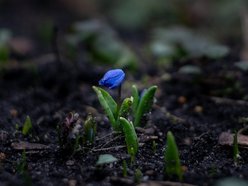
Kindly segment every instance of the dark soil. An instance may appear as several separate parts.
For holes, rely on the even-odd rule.
[[[176,64],[169,71],[172,80],[163,81],[160,76],[154,76],[150,78],[151,83],[155,81],[159,88],[157,95],[157,101],[153,109],[147,124],[148,132],[138,129],[138,135],[143,143],[133,165],[128,165],[128,176],[122,180],[122,160],[130,161],[126,149],[122,147],[124,140],[122,136],[117,136],[113,133],[107,120],[104,115],[91,86],[95,85],[106,69],[100,69],[87,73],[86,63],[80,64],[60,63],[55,61],[45,64],[38,65],[35,71],[28,69],[16,69],[6,70],[2,75],[0,82],[1,90],[0,94],[1,100],[0,104],[1,142],[1,151],[5,156],[1,164],[1,173],[0,180],[3,185],[25,185],[27,180],[31,179],[34,185],[61,184],[66,185],[76,180],[77,184],[83,184],[90,183],[96,185],[134,184],[134,171],[138,168],[142,171],[143,175],[142,181],[153,180],[176,180],[163,175],[164,166],[163,155],[167,131],[171,130],[175,136],[179,148],[182,165],[185,166],[184,182],[199,185],[211,185],[219,178],[231,176],[247,178],[248,163],[244,157],[248,155],[246,149],[240,149],[242,160],[236,167],[234,164],[232,147],[223,147],[218,144],[218,138],[221,132],[238,130],[244,127],[245,123],[240,122],[240,118],[248,115],[248,105],[246,101],[240,102],[236,100],[244,98],[247,93],[246,86],[246,74],[234,68],[233,63],[234,59],[230,56],[228,58],[218,61],[212,61],[205,59],[199,59]],[[62,121],[67,113],[73,111],[78,112],[84,119],[90,111],[97,118],[97,138],[95,144],[87,151],[80,151],[72,156],[61,152],[57,138],[56,126]],[[22,151],[13,149],[13,142],[25,141],[47,145],[49,149],[33,150],[26,150],[27,160],[27,169],[26,176],[17,172],[16,167],[22,156]],[[200,77],[178,74],[177,69],[181,66],[190,62],[203,67],[204,74]],[[33,125],[32,136],[25,137],[15,128],[16,124],[22,126],[26,116],[30,115]],[[105,153],[112,154],[120,160],[116,163],[100,167],[95,166],[98,156]],[[152,147],[153,140],[143,140],[148,136],[157,136],[157,148],[155,152]],[[234,86],[235,82],[241,84],[238,88]],[[225,78],[226,73],[233,77]],[[216,101],[218,95],[221,102]],[[132,75],[128,75],[127,82]],[[232,90],[226,91],[226,87]],[[186,98],[182,101],[182,96]],[[221,97],[229,97],[225,99]]]
[[[20,61],[17,66],[12,66],[0,72],[0,185],[75,185],[130,185],[135,185],[134,174],[136,169],[140,169],[143,174],[141,181],[145,183],[151,180],[160,181],[179,181],[175,178],[170,178],[164,174],[164,159],[163,154],[166,141],[166,134],[169,130],[173,132],[179,149],[181,162],[185,169],[183,182],[198,185],[213,185],[218,179],[232,176],[242,178],[248,178],[248,151],[244,148],[240,148],[241,159],[238,165],[234,164],[232,147],[219,145],[218,140],[220,133],[229,131],[233,132],[243,128],[247,125],[244,118],[248,117],[248,75],[234,66],[234,62],[238,61],[238,52],[235,51],[226,58],[219,60],[211,60],[204,58],[187,60],[173,63],[172,67],[168,69],[164,67],[154,65],[147,58],[148,67],[141,63],[138,75],[127,71],[127,78],[123,88],[123,95],[129,95],[129,84],[137,84],[141,87],[154,84],[158,85],[157,99],[146,123],[144,129],[137,129],[138,136],[141,144],[134,164],[129,164],[130,158],[126,152],[124,137],[113,132],[92,88],[109,68],[97,66],[88,62],[87,59],[79,59],[72,62],[64,60],[60,61],[55,59],[42,61],[31,66],[22,66]],[[75,153],[60,151],[56,127],[64,120],[66,114],[73,111],[79,113],[82,118],[86,119],[88,113],[92,113],[97,122],[97,135],[95,143],[87,150],[80,150]],[[18,172],[17,167],[21,162],[23,150],[14,149],[13,144],[21,141],[43,144],[47,148],[26,150],[27,166],[24,173]],[[199,76],[183,74],[178,74],[178,69],[185,64],[193,64],[201,67],[203,73]],[[117,158],[118,162],[100,167],[96,167],[96,162],[100,154],[111,154]],[[32,134],[25,137],[20,133],[27,114],[31,118],[33,126]],[[125,159],[128,163],[128,175],[124,179],[122,164]],[[0,19],[7,26],[18,27],[17,20],[13,19],[15,26],[11,23]],[[147,83],[141,83],[147,74],[152,75],[147,78]],[[164,79],[165,73],[171,77],[168,81]],[[35,58],[38,52],[34,51],[31,56]],[[157,148],[153,149],[154,140],[157,144]],[[130,37],[128,41],[133,42],[134,37]],[[136,45],[144,43],[135,41]],[[43,46],[38,45],[37,50]],[[110,93],[115,95],[115,91]]]

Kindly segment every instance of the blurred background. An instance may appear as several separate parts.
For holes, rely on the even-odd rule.
[[[167,0],[127,0],[123,1],[119,0],[55,0],[51,1],[47,0],[0,0],[0,61],[6,61],[10,57],[20,60],[46,53],[59,50],[65,52],[67,57],[75,60],[78,53],[82,53],[82,47],[78,49],[79,43],[84,43],[83,51],[86,56],[111,64],[115,61],[119,61],[119,67],[128,66],[135,66],[133,62],[140,54],[145,52],[160,62],[184,58],[186,56],[195,57],[206,56],[212,58],[222,57],[231,51],[243,61],[247,59],[248,31],[248,22],[247,1],[243,0]],[[99,46],[107,46],[99,50]],[[147,55],[143,55],[143,59],[146,59]],[[133,49],[136,55],[132,54]],[[55,43],[59,40],[59,44]]]

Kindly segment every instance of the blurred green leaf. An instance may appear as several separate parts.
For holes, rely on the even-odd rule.
[[[237,178],[235,178],[229,177],[231,178],[225,178],[221,179],[216,182],[215,186],[248,186],[248,182],[245,180]]]
[[[240,69],[244,71],[248,71],[248,62],[244,61],[240,61],[242,62],[236,62],[234,65]]]
[[[119,39],[116,32],[110,27],[102,22],[95,20],[91,21],[79,22],[73,25],[73,32],[67,36],[67,41],[71,46],[76,45],[81,42],[86,46],[86,52],[91,56],[93,60],[102,64],[110,64],[115,67],[120,68],[128,67],[128,68],[132,69],[136,68],[137,63],[137,59],[136,55],[132,52],[126,44]]]
[[[27,116],[22,129],[22,133],[23,135],[27,135],[31,130],[32,128],[32,124],[31,120],[29,116]]]
[[[189,65],[184,65],[186,66],[182,66],[178,71],[180,73],[185,74],[198,75],[202,74],[202,72],[201,68],[197,67],[199,66]]]
[[[94,118],[93,119],[92,115],[88,115],[88,116],[85,122],[84,123],[83,127],[84,129],[84,142],[87,142],[91,144],[94,142],[96,134],[96,122]]]
[[[118,161],[119,160],[112,155],[110,154],[103,154],[101,155],[100,155],[96,163],[96,165],[101,165],[111,163]]]
[[[9,55],[10,51],[8,43],[10,40],[12,36],[12,33],[7,29],[0,29],[0,63],[4,63],[9,59]]]
[[[182,27],[173,27],[168,29],[159,28],[154,30],[153,35],[154,38],[151,44],[151,50],[155,56],[160,57],[180,58],[183,57],[200,57],[205,56],[211,58],[220,58],[226,56],[230,50],[226,46],[218,44],[210,39],[211,38],[204,37],[196,33],[189,29]]]

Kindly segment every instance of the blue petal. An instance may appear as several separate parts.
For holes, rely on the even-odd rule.
[[[125,77],[125,72],[124,74],[123,70],[119,69],[113,69],[115,70],[110,70],[106,73],[105,74],[101,80],[99,81],[99,85],[101,85],[109,88],[112,89],[117,87],[120,86],[123,81]]]

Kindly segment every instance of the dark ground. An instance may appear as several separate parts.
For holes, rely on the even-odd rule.
[[[0,127],[1,131],[0,142],[0,185],[27,185],[26,181],[31,179],[32,185],[73,185],[75,181],[79,185],[89,184],[98,185],[133,185],[134,173],[135,169],[139,168],[143,174],[142,182],[150,180],[163,181],[178,181],[174,178],[169,178],[163,174],[163,155],[167,131],[171,130],[175,136],[180,154],[181,162],[185,169],[183,182],[198,185],[213,185],[217,179],[231,176],[243,178],[248,178],[248,162],[246,158],[248,154],[246,148],[240,148],[241,162],[236,166],[233,161],[233,147],[218,145],[218,137],[222,132],[238,130],[247,125],[241,119],[248,116],[247,87],[247,74],[234,66],[234,62],[238,61],[238,53],[233,49],[234,53],[221,60],[210,60],[205,58],[188,60],[174,63],[172,68],[166,70],[171,79],[166,81],[162,78],[166,69],[156,66],[151,73],[146,67],[141,67],[139,78],[135,80],[129,71],[126,82],[136,83],[144,87],[140,81],[147,71],[154,75],[149,77],[147,84],[157,84],[159,89],[156,96],[157,100],[152,111],[145,131],[141,129],[138,130],[138,135],[143,145],[139,148],[139,152],[133,165],[128,165],[128,176],[123,179],[122,172],[122,160],[130,161],[126,149],[121,146],[125,143],[123,137],[113,134],[108,121],[105,117],[91,86],[96,85],[99,79],[108,68],[92,65],[82,59],[76,62],[59,62],[54,59],[49,61],[44,61],[29,68],[12,67],[2,71],[0,78]],[[78,112],[84,119],[90,111],[97,119],[97,138],[95,143],[89,151],[80,151],[71,157],[60,152],[57,136],[56,127],[64,118],[65,114],[72,111]],[[22,156],[22,150],[15,150],[12,143],[22,141],[44,144],[47,147],[39,150],[26,150],[27,160],[27,172],[23,175],[18,174],[16,168]],[[184,75],[177,72],[179,68],[186,64],[194,64],[200,67],[204,71],[201,76]],[[111,154],[120,160],[117,162],[100,168],[95,166],[98,156],[106,153]],[[17,123],[21,128],[27,115],[31,118],[33,125],[32,136],[25,137],[15,128]],[[152,147],[152,140],[144,140],[148,136],[157,137],[156,141],[158,145],[155,153]],[[124,85],[123,95],[127,94],[128,87]],[[4,21],[6,26],[11,23]],[[36,51],[31,56],[36,57]],[[42,48],[42,44],[35,49]]]

